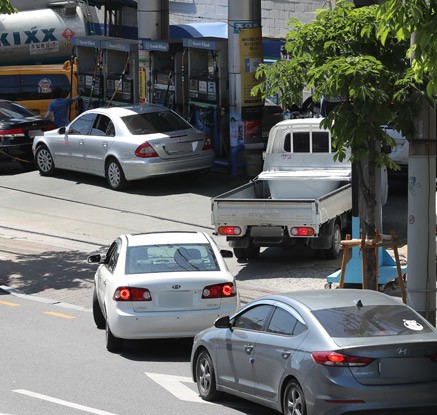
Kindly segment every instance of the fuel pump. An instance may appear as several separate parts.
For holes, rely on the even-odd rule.
[[[130,104],[139,102],[138,57],[138,41],[116,38],[91,36],[89,37],[76,37],[71,40],[75,46],[77,61],[78,92],[84,102],[84,109],[96,108],[101,106]]]
[[[178,40],[168,41],[162,41],[142,40],[139,47],[144,51],[148,51],[150,56],[149,63],[149,67],[147,70],[147,98],[148,102],[160,104],[172,109],[181,114],[183,111],[183,98],[186,94],[182,71],[184,66],[183,61],[184,60],[182,43]]]
[[[227,152],[229,144],[224,142],[223,137],[228,136],[221,133],[220,111],[222,107],[228,100],[228,91],[227,42],[223,40],[201,39],[196,39],[188,38],[183,40],[183,44],[188,52],[188,86],[189,99],[188,103],[190,110],[190,120],[193,125],[200,130],[208,134],[213,141],[214,149],[217,157]]]
[[[105,92],[105,105],[119,105],[139,102],[138,58],[138,42],[131,40],[115,38],[102,41],[102,48],[105,52],[104,64]]]
[[[91,37],[75,37],[71,40],[75,47],[75,52],[77,60],[77,75],[78,93],[83,100],[83,106],[85,110],[101,106],[103,101],[103,51],[101,48],[101,42],[104,37],[96,36]]]

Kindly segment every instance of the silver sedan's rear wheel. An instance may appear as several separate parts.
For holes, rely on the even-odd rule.
[[[302,389],[296,381],[289,381],[284,392],[283,401],[283,415],[307,415],[306,406],[304,395]]]
[[[35,155],[35,159],[36,165],[41,175],[45,176],[49,176],[54,174],[55,168],[53,159],[51,153],[45,145],[41,145],[37,147]]]
[[[109,186],[114,190],[121,190],[126,187],[127,182],[123,171],[119,163],[116,159],[109,159],[106,164],[106,176]]]
[[[216,388],[215,371],[212,360],[208,352],[202,351],[198,356],[196,362],[196,380],[199,394],[201,398],[207,401],[213,401],[219,398],[221,394]]]

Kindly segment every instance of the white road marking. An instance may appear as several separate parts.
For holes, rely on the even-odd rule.
[[[47,401],[61,405],[77,409],[82,411],[87,412],[98,415],[117,415],[115,414],[104,411],[81,405],[70,402],[55,398],[45,395],[29,391],[21,389],[19,390],[14,390],[12,391],[18,393],[39,399]]]
[[[153,373],[145,372],[146,375],[158,384],[164,388],[172,394],[177,398],[184,401],[200,403],[209,404],[213,404],[210,402],[208,402],[200,398],[197,393],[182,383],[192,383],[193,381],[190,377],[186,377]]]

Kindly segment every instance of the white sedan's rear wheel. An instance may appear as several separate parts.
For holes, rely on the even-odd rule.
[[[96,289],[94,289],[93,294],[93,301],[92,305],[93,315],[94,321],[98,329],[104,329],[106,324],[106,320],[104,315],[101,309],[97,296]]]
[[[106,346],[108,351],[112,353],[118,353],[122,350],[123,346],[123,339],[114,336],[111,331],[106,321]]]

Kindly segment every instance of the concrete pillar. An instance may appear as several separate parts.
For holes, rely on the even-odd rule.
[[[256,81],[254,76],[257,65],[263,61],[261,17],[261,0],[228,0],[228,53],[229,75],[229,98],[230,142],[231,148],[259,149],[263,148],[261,130],[262,108],[263,103],[261,97],[250,97],[251,88],[261,81]]]
[[[157,40],[169,38],[169,0],[138,0],[137,12],[138,36],[139,41],[146,40]],[[147,101],[150,95],[151,81],[151,58],[151,52],[140,48],[139,53],[139,101],[142,103]]]
[[[435,240],[436,208],[435,202],[436,154],[436,108],[423,101],[422,109],[415,123],[415,136],[413,141],[409,143],[409,148],[408,215],[408,267],[407,290],[407,303],[427,319],[431,324],[436,325],[436,248]]]
[[[138,0],[137,12],[138,26],[138,37],[144,39],[158,40],[159,39],[168,39],[169,35],[169,0]]]

